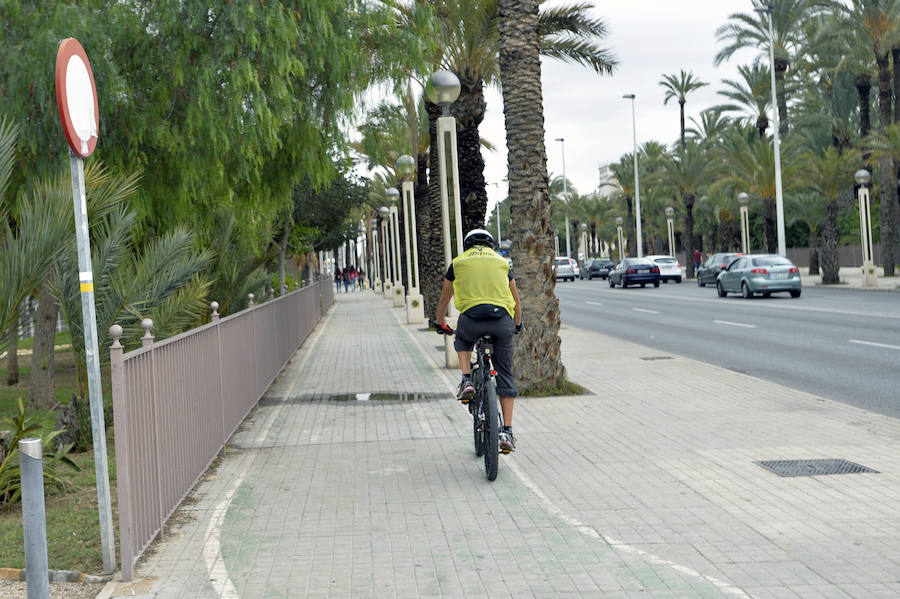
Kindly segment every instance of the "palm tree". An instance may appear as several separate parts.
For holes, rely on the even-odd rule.
[[[666,90],[664,101],[664,106],[671,99],[677,99],[680,106],[680,141],[682,149],[685,147],[685,106],[687,94],[709,84],[694,77],[693,73],[681,70],[679,75],[671,74],[664,74],[662,80],[658,83]]]
[[[701,112],[699,121],[692,117],[690,120],[693,125],[686,130],[686,134],[692,139],[706,145],[707,147],[719,145],[724,134],[731,122],[728,118],[724,116],[721,108],[714,107]]]
[[[786,225],[791,226],[797,223],[804,223],[809,231],[807,243],[809,251],[809,275],[818,275],[820,259],[818,245],[820,232],[825,226],[827,220],[826,207],[817,193],[803,192],[785,198]]]
[[[540,67],[540,44],[537,0],[498,0],[500,47],[499,60],[507,138],[511,211],[511,256],[516,268],[525,325],[515,346],[514,375],[524,391],[541,385],[560,383],[565,374],[561,359],[559,334],[560,318],[558,299],[554,295],[555,280],[552,274],[553,246],[548,225],[550,200],[544,140],[543,112]]]
[[[624,232],[627,251],[631,256],[636,256],[635,221],[633,208],[634,186],[634,162],[633,154],[627,152],[618,162],[608,165],[617,189],[613,196],[623,201],[626,207],[625,228]]]
[[[879,133],[884,137],[887,133],[887,128],[892,121],[892,97],[890,55],[891,49],[900,43],[900,4],[895,0],[851,0],[848,5],[839,3],[835,6],[841,15],[840,24],[848,38],[864,41],[866,46],[872,50],[878,71]],[[894,209],[897,202],[896,176],[889,154],[882,152],[879,159],[881,258],[885,276],[894,276]]]
[[[726,89],[716,92],[733,102],[715,107],[719,112],[728,112],[735,111],[744,113],[749,121],[758,129],[760,139],[764,137],[769,126],[768,110],[771,102],[769,68],[758,63],[750,66],[742,65],[737,69],[743,81],[722,79]]]
[[[715,173],[716,164],[710,160],[703,148],[695,142],[688,142],[684,148],[678,147],[671,156],[667,156],[664,166],[669,184],[680,196],[685,209],[684,218],[684,234],[682,242],[686,256],[686,278],[694,278],[694,267],[693,260],[689,259],[693,254],[694,244],[694,224],[693,211],[694,203],[698,193],[707,186]]]
[[[810,52],[810,41],[805,34],[804,23],[824,10],[825,3],[818,0],[780,0],[774,3],[774,12],[771,16],[774,36],[774,64],[776,84],[777,107],[780,124],[779,133],[784,137],[788,131],[787,96],[790,91],[785,89],[785,76],[793,58]],[[734,13],[729,16],[729,22],[717,29],[716,34],[718,40],[727,45],[715,55],[714,64],[718,66],[743,48],[759,49],[767,53],[770,45],[768,15],[754,9],[766,7],[767,3],[760,0],[753,0],[754,13]]]

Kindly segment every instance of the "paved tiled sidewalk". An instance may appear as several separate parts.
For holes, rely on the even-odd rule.
[[[105,596],[205,597],[900,597],[900,422],[693,361],[575,329],[563,329],[563,353],[570,376],[593,392],[589,396],[518,400],[514,422],[521,450],[501,460],[499,480],[489,483],[472,451],[469,414],[450,397],[456,374],[433,366],[443,358],[441,339],[421,327],[402,325],[404,311],[369,293],[343,295],[235,438],[226,458],[207,476],[136,571],[143,581],[133,596],[127,587],[110,585]],[[762,459],[847,458],[881,473],[781,479],[753,463]],[[374,399],[364,393],[403,395],[414,400]]]

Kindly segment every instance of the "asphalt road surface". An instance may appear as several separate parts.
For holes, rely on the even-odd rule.
[[[900,419],[900,293],[804,287],[802,297],[794,299],[785,293],[746,301],[738,296],[718,297],[714,287],[699,288],[694,281],[663,284],[659,287],[610,288],[606,280],[556,282],[563,324],[592,330],[667,352],[706,362]]]

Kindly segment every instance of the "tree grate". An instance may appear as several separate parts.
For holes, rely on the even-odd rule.
[[[671,356],[645,356],[647,357],[642,357],[639,359],[647,361],[664,360],[670,360],[674,358]]]
[[[782,477],[814,476],[843,474],[866,473],[879,473],[877,471],[868,467],[841,459],[808,459],[804,460],[787,460],[759,461],[755,463]]]

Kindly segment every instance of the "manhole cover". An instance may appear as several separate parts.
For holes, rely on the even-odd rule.
[[[647,361],[664,360],[670,360],[674,358],[671,356],[649,356],[645,357],[642,357],[639,359]]]
[[[786,460],[764,461],[754,462],[782,477],[812,476],[861,473],[879,473],[877,471],[861,465],[841,459],[809,459],[805,460]]]

